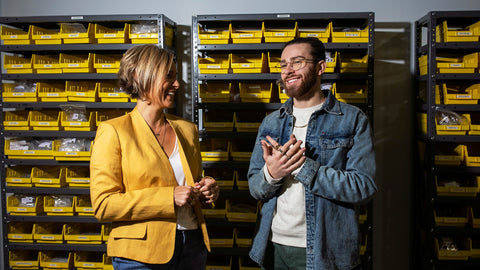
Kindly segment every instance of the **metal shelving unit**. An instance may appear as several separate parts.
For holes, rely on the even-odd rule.
[[[229,82],[236,83],[244,81],[267,82],[275,83],[280,77],[280,73],[234,73],[220,74],[200,73],[199,64],[199,58],[213,54],[246,53],[269,52],[280,53],[285,42],[275,43],[271,42],[263,43],[255,43],[201,44],[198,30],[198,26],[206,25],[213,28],[228,24],[243,23],[247,25],[254,23],[276,23],[307,22],[311,25],[319,25],[326,22],[331,22],[337,25],[346,25],[358,27],[369,27],[368,34],[368,42],[334,43],[328,42],[324,43],[326,50],[354,53],[358,52],[368,55],[368,71],[363,73],[327,73],[322,76],[322,82],[332,82],[346,81],[362,83],[366,84],[368,93],[365,103],[355,104],[363,109],[373,123],[373,96],[374,90],[373,86],[374,40],[374,13],[367,12],[350,13],[293,13],[271,14],[233,14],[211,15],[198,15],[192,17],[192,120],[200,126],[200,139],[215,138],[247,139],[251,137],[255,138],[256,133],[209,131],[204,129],[202,121],[202,113],[206,111],[234,111],[239,113],[251,110],[270,111],[280,108],[280,103],[201,102],[199,90],[199,83],[218,82]],[[366,269],[372,269],[372,245],[373,241],[372,230],[373,219],[372,214],[372,203],[368,207],[368,217],[366,223],[359,227],[368,234],[367,241],[367,250],[363,256]],[[248,168],[249,162],[231,161],[224,161],[220,162],[203,162],[204,168]],[[221,254],[235,256],[248,256],[248,248],[239,254],[231,248],[223,248]]]
[[[90,192],[88,188],[71,187],[52,188],[40,187],[26,187],[6,186],[6,167],[21,165],[35,167],[35,166],[86,167],[90,166],[88,161],[59,161],[52,159],[8,159],[4,151],[5,138],[88,138],[93,139],[96,131],[65,131],[5,130],[3,123],[3,112],[0,117],[0,142],[1,146],[0,157],[2,167],[1,180],[3,254],[4,258],[2,269],[11,269],[9,262],[9,252],[16,250],[26,250],[43,251],[48,250],[73,252],[78,251],[106,252],[106,244],[97,244],[39,243],[35,242],[25,243],[9,242],[7,235],[7,223],[12,222],[51,223],[99,223],[93,216],[58,216],[41,213],[33,216],[23,215],[12,215],[7,212],[6,202],[7,194],[56,195],[88,195]],[[119,15],[50,16],[12,17],[0,17],[0,24],[10,27],[28,31],[30,24],[48,29],[59,29],[58,23],[80,23],[84,25],[95,23],[114,28],[126,24],[146,24],[158,26],[158,41],[153,44],[157,46],[175,52],[175,43],[176,23],[171,20],[163,14],[148,14],[132,15]],[[139,44],[122,43],[116,44],[107,43],[103,44],[90,44],[26,45],[0,45],[0,52],[8,54],[21,55],[29,57],[33,54],[78,53],[94,52],[103,53],[123,53],[128,49]],[[99,81],[108,80],[116,80],[117,76],[113,73],[71,73],[49,74],[27,73],[17,74],[1,73],[0,78],[3,82],[7,81],[58,82],[69,80]],[[10,110],[25,110],[60,109],[61,105],[81,104],[87,109],[119,109],[128,110],[133,108],[136,104],[132,102],[21,102],[1,102],[0,106],[3,111]],[[166,34],[167,29],[173,32],[173,37]],[[0,61],[3,67],[3,55]],[[4,90],[2,85],[1,92]]]
[[[480,11],[431,11],[415,22],[416,47],[415,52],[416,65],[415,66],[418,85],[417,93],[420,93],[420,86],[425,84],[426,94],[426,100],[418,104],[417,113],[427,113],[426,134],[418,134],[418,140],[426,144],[424,151],[419,148],[419,153],[423,152],[423,163],[418,165],[418,179],[415,179],[415,225],[416,241],[413,253],[415,264],[422,269],[472,269],[480,265],[480,259],[472,258],[467,253],[468,260],[455,261],[455,255],[450,258],[438,257],[438,247],[435,247],[435,238],[450,237],[479,237],[480,229],[474,228],[469,223],[462,227],[448,227],[436,222],[435,217],[435,208],[441,206],[445,207],[458,206],[467,208],[480,205],[479,196],[473,197],[443,196],[438,195],[436,189],[436,176],[454,175],[461,177],[480,175],[479,167],[448,165],[436,165],[435,160],[436,151],[442,143],[480,143],[480,135],[438,135],[436,130],[435,115],[437,108],[463,113],[470,112],[480,112],[479,104],[455,104],[449,105],[437,104],[435,100],[436,85],[440,83],[478,83],[480,79],[478,72],[469,74],[453,73],[437,73],[437,57],[444,54],[455,55],[477,52],[480,48],[480,42],[441,42],[437,40],[440,34],[437,27],[446,21],[451,29],[461,29],[480,20]],[[423,55],[428,55],[428,74],[420,75],[418,58]]]

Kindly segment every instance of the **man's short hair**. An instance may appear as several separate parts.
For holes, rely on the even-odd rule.
[[[325,61],[325,48],[322,41],[321,42],[318,38],[312,37],[301,37],[292,40],[288,42],[283,46],[282,51],[287,47],[287,46],[295,44],[310,44],[311,48],[311,52],[310,52],[313,58],[319,61],[321,60]]]

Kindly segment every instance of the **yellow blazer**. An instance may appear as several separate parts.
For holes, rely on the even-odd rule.
[[[95,216],[100,222],[112,222],[113,228],[109,236],[107,248],[107,254],[112,257],[122,257],[146,263],[157,264],[167,263],[172,257],[174,252],[176,228],[176,214],[174,204],[174,187],[178,185],[175,176],[168,159],[148,125],[135,107],[131,112],[124,116],[103,122],[99,125],[92,150],[90,165],[90,176],[91,180],[90,193]],[[188,121],[172,115],[166,115],[168,122],[174,130],[178,139],[182,165],[185,171],[187,185],[192,185],[201,178],[202,170],[198,131],[197,126]],[[199,225],[202,230],[206,247],[210,251],[209,240],[203,216],[199,204],[195,204],[195,211]]]

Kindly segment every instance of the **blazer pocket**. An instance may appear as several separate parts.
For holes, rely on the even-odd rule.
[[[147,224],[139,223],[141,224],[135,224],[120,226],[115,228],[110,232],[110,236],[114,238],[115,239],[146,239]]]

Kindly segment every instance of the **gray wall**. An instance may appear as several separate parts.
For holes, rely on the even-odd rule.
[[[236,1],[214,0],[179,0],[175,1],[149,0],[128,1],[124,0],[84,0],[80,1],[64,0],[0,0],[0,16],[84,15],[113,14],[164,14],[179,25],[178,55],[183,71],[181,82],[187,103],[190,89],[190,54],[190,36],[191,16],[199,14],[291,13],[334,12],[359,12],[370,11],[375,12],[376,26],[375,65],[375,103],[374,130],[378,169],[377,180],[379,191],[374,200],[374,269],[402,270],[414,268],[411,257],[412,248],[413,196],[411,191],[414,180],[412,159],[414,142],[413,126],[414,102],[412,91],[413,49],[413,23],[430,11],[439,10],[480,10],[480,1],[476,0],[367,0],[338,0],[334,1],[316,0],[299,0],[295,1],[279,0],[250,0]],[[184,116],[189,117],[188,105]]]

